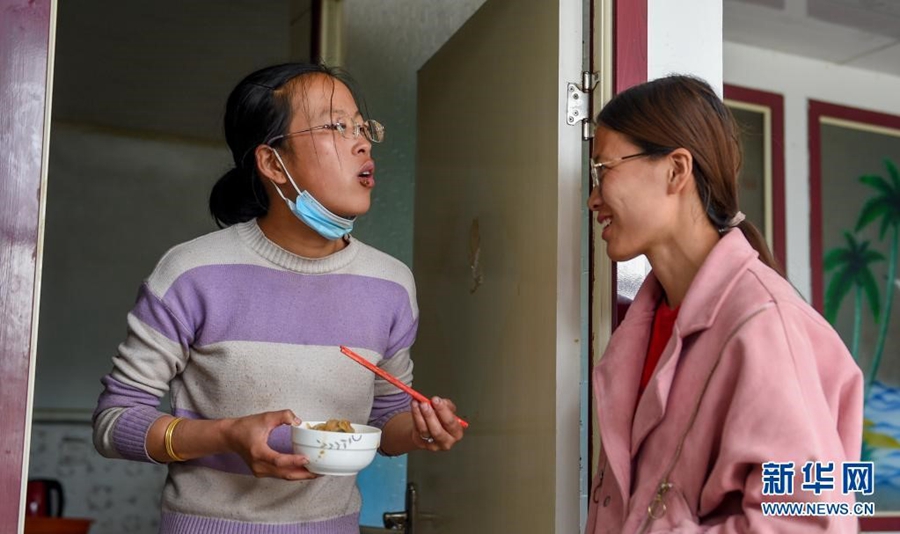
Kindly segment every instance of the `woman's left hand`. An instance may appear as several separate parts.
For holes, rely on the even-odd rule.
[[[451,400],[438,397],[433,397],[430,404],[412,401],[411,409],[414,425],[413,434],[413,441],[421,449],[426,449],[432,451],[444,451],[449,450],[464,437],[464,430],[457,419],[456,415],[456,406]]]

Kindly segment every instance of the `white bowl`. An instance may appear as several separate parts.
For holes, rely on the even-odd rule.
[[[292,426],[292,443],[294,453],[307,456],[310,462],[306,468],[311,472],[322,475],[345,476],[355,475],[372,462],[380,444],[381,430],[375,427],[358,424],[352,424],[355,433],[346,433],[315,430],[311,428],[325,421],[305,421],[297,426]]]

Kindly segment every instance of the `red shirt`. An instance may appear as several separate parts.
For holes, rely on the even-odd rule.
[[[662,353],[672,334],[675,321],[677,317],[680,305],[673,310],[662,300],[657,307],[654,318],[650,341],[641,378],[639,392],[639,396],[642,395],[658,363]]]

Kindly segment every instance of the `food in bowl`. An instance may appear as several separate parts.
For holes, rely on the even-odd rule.
[[[329,421],[307,421],[291,428],[292,445],[294,453],[304,455],[310,460],[306,467],[310,472],[321,475],[344,476],[355,475],[373,461],[380,443],[381,429],[372,426],[350,423],[351,432],[339,432],[317,429],[321,424],[324,429]]]
[[[350,433],[354,432],[352,425],[348,420],[340,419],[330,419],[324,423],[320,423],[313,426],[308,425],[310,429],[316,430],[333,432]]]

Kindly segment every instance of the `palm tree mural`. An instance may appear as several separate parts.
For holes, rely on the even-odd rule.
[[[869,371],[865,378],[864,402],[868,406],[871,399],[870,394],[881,363],[890,324],[894,289],[900,287],[900,281],[897,277],[898,251],[900,247],[900,174],[895,164],[887,158],[884,163],[888,173],[888,179],[878,175],[865,175],[860,177],[861,183],[874,189],[878,193],[865,203],[860,213],[855,229],[856,234],[876,221],[880,222],[879,240],[883,243],[890,230],[888,262],[882,301],[879,296],[878,283],[871,270],[872,264],[886,259],[880,252],[870,249],[871,242],[859,240],[848,232],[844,233],[847,247],[840,247],[827,251],[823,263],[825,271],[835,271],[826,289],[824,315],[829,322],[836,325],[837,314],[845,297],[854,290],[854,317],[851,352],[856,361],[860,361],[860,342],[864,300],[868,301],[875,322],[878,326],[878,338],[873,352]],[[865,419],[863,432],[862,460],[872,460],[876,450],[900,450],[900,442],[887,431],[878,431],[873,421]]]
[[[826,271],[837,270],[827,288],[825,298],[825,317],[831,324],[836,324],[837,315],[844,298],[850,290],[854,288],[854,321],[851,353],[858,362],[864,295],[869,304],[876,324],[879,320],[879,294],[877,284],[869,266],[873,262],[885,260],[881,253],[869,249],[869,241],[858,242],[849,232],[844,232],[847,248],[836,248],[829,251],[824,258],[824,267]]]
[[[883,319],[880,323],[878,337],[866,383],[867,394],[875,379],[882,357],[889,327],[895,285],[894,281],[897,277],[898,249],[900,245],[900,174],[895,164],[887,158],[884,162],[890,179],[888,180],[878,175],[866,175],[859,178],[862,183],[875,189],[878,194],[867,202],[862,209],[856,228],[858,232],[877,220],[881,220],[879,235],[880,240],[884,241],[886,233],[891,230],[890,248],[885,286],[884,309]]]

